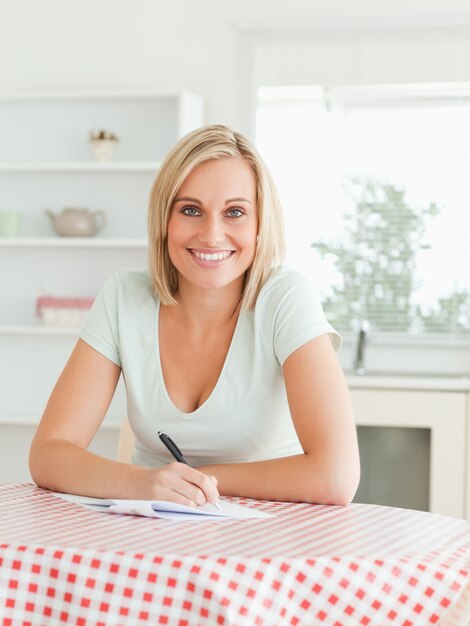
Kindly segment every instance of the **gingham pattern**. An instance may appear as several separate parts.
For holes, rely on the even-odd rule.
[[[180,522],[94,512],[63,501],[32,485],[4,485],[0,487],[0,624],[4,626],[105,625],[162,624],[178,626],[265,626],[290,625],[359,626],[463,626],[470,617],[470,525],[463,520],[402,509],[356,504],[345,507],[308,505],[231,499],[275,514],[272,518],[225,521]]]

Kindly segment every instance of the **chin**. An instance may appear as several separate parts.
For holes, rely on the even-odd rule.
[[[192,277],[187,276],[186,280],[194,286],[203,289],[212,290],[223,289],[233,285],[240,281],[240,289],[242,291],[245,271],[242,274],[230,276],[209,276],[211,275]]]

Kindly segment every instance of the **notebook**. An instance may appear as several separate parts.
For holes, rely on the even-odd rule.
[[[183,521],[226,520],[236,520],[273,517],[272,515],[248,506],[234,503],[222,499],[218,500],[219,509],[213,505],[209,504],[195,508],[172,502],[166,501],[107,499],[96,498],[55,492],[51,492],[51,494],[68,502],[99,512],[118,514],[123,514]]]

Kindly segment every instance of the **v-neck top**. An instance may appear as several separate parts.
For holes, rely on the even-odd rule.
[[[282,267],[269,278],[261,290],[254,309],[240,313],[220,375],[209,397],[194,412],[186,413],[175,407],[166,389],[160,361],[158,334],[159,299],[154,296],[148,270],[119,270],[104,284],[91,309],[80,335],[82,339],[121,368],[126,389],[128,418],[136,439],[132,462],[147,467],[159,467],[173,460],[158,438],[157,431],[161,430],[175,440],[189,463],[195,466],[218,463],[236,463],[270,459],[303,453],[291,419],[282,372],[282,364],[298,348],[321,334],[329,334],[335,349],[339,349],[342,340],[325,318],[317,292],[305,277],[293,269]]]

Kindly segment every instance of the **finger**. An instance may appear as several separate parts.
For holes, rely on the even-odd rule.
[[[196,474],[193,474],[190,479],[204,494],[206,500],[212,504],[216,503],[220,496],[217,487],[217,479],[213,476],[207,475],[200,471],[196,470]]]
[[[216,495],[214,499],[209,501],[212,503],[210,504],[216,504],[220,497],[220,494],[218,490],[218,481],[216,477],[212,475],[209,476],[209,477],[212,481],[216,491]]]
[[[167,466],[170,473],[169,476],[175,477],[179,476],[189,484],[171,482],[173,487],[180,494],[191,499],[200,506],[204,505],[208,502],[215,504],[219,498],[216,482],[214,482],[215,477],[208,476],[195,468],[176,461]],[[192,491],[188,490],[188,485],[192,485],[197,491]]]
[[[188,481],[181,477],[180,480],[176,482],[173,488],[175,492],[191,501],[197,506],[204,506],[208,501],[204,492],[198,487],[192,483]]]
[[[183,463],[174,462],[169,465],[166,477],[168,485],[178,493],[193,502],[199,506],[204,506],[208,501],[206,493],[202,486],[205,481],[205,475],[192,467]]]
[[[220,497],[217,488],[217,481],[215,477],[209,476],[198,470],[190,466],[176,462],[169,465],[175,474],[178,474],[188,482],[198,488],[199,492],[203,496],[202,500],[200,495],[188,492],[186,486],[182,492],[185,496],[192,498],[192,494],[194,494],[194,499],[198,504],[202,505],[208,502],[215,504]]]
[[[152,493],[150,497],[157,500],[166,500],[194,507],[207,503],[203,492],[196,486],[182,476],[185,472],[186,465],[176,462],[174,462],[161,468],[156,468],[150,471],[152,478]]]
[[[187,497],[172,489],[167,492],[161,499],[165,501],[173,502],[193,508],[197,508],[198,504],[193,500]]]

